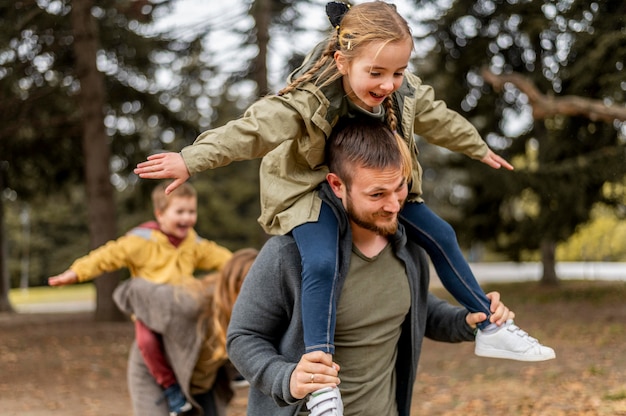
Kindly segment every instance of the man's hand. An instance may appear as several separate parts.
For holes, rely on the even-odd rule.
[[[332,355],[320,351],[316,351],[303,355],[293,372],[290,381],[290,390],[293,397],[297,399],[302,399],[308,394],[326,387],[336,387],[340,382],[338,375],[339,367],[336,363],[332,362]]]
[[[66,270],[66,271],[58,275],[54,276],[48,278],[48,284],[51,286],[62,286],[70,284],[77,283],[78,281],[78,276],[74,271],[70,270]]]
[[[178,186],[186,181],[190,176],[189,172],[183,159],[179,153],[168,152],[166,153],[159,153],[148,157],[147,161],[139,163],[134,170],[134,173],[145,179],[175,179],[166,189],[164,193],[168,194],[178,187]]]
[[[490,323],[495,323],[499,326],[505,323],[507,320],[515,318],[515,313],[500,301],[500,296],[499,292],[491,292],[486,295],[491,301],[490,307],[491,315],[489,319]],[[487,317],[485,313],[479,312],[475,313],[469,313],[466,317],[466,321],[472,328],[476,328],[477,324],[484,321]]]

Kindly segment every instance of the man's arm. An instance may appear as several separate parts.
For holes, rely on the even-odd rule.
[[[473,341],[475,337],[474,332],[477,324],[485,320],[487,317],[483,312],[473,313],[469,313],[466,309],[454,306],[438,298],[429,292],[426,332],[426,336],[437,341],[454,342],[469,341]],[[490,308],[491,312],[490,321],[500,326],[510,319],[514,319],[515,315],[500,299],[500,294],[497,292],[490,292],[487,295],[491,302]]]
[[[233,310],[227,336],[227,348],[230,359],[243,376],[256,388],[282,406],[299,402],[290,393],[290,377],[304,351],[300,312],[300,300],[297,294],[300,276],[299,256],[294,241],[289,237],[273,237],[264,245],[245,280]]]
[[[440,299],[431,293],[429,293],[427,303],[427,316],[425,336],[436,341],[449,342],[473,341],[475,337],[473,328],[467,323],[466,318],[468,312],[466,309],[452,305],[445,301]]]

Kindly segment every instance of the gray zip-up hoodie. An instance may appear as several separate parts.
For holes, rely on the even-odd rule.
[[[232,362],[251,384],[248,405],[248,416],[292,416],[297,414],[305,401],[293,398],[290,392],[290,376],[305,351],[301,318],[301,268],[299,251],[292,237],[288,235],[272,237],[261,250],[245,281],[233,311],[227,338],[228,353]],[[467,310],[453,306],[437,298],[428,292],[429,283],[428,264],[420,247],[407,241],[402,225],[390,241],[396,254],[405,264],[411,292],[411,308],[403,325],[402,332],[398,345],[398,356],[396,364],[397,386],[396,397],[399,415],[408,416],[421,347],[424,336],[440,341],[455,342],[474,340],[473,332],[465,320]],[[325,182],[321,187],[320,195],[333,209],[339,220],[342,238],[340,251],[347,254],[340,259],[339,291],[343,285],[348,270],[352,241],[348,220],[342,205]]]

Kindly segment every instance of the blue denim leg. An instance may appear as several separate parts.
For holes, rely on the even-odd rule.
[[[322,203],[320,215],[317,222],[306,223],[294,228],[292,233],[300,253],[302,266],[302,297],[301,301],[304,338],[306,352],[319,351],[334,354],[334,337],[336,318],[336,287],[338,267],[338,259],[339,229],[337,220],[332,210],[326,203]]]
[[[406,227],[408,238],[423,247],[428,254],[443,285],[454,297],[459,303],[472,312],[483,312],[490,316],[490,302],[476,280],[470,268],[459,247],[454,230],[449,224],[439,217],[423,203],[406,203],[400,214],[400,221]],[[488,320],[479,323],[479,328],[484,328],[489,324]]]

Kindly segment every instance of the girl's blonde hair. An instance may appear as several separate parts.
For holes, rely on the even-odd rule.
[[[334,61],[334,54],[338,51],[342,53],[348,64],[358,56],[363,48],[374,42],[385,44],[410,40],[413,46],[413,40],[410,28],[406,20],[398,14],[395,5],[381,1],[373,1],[351,6],[341,20],[340,25],[330,33],[326,47],[318,59],[309,70],[294,80],[287,86],[279,91],[278,95],[283,95],[293,90],[300,85],[307,82],[312,82],[322,87],[327,85],[342,77]],[[383,102],[386,114],[386,122],[390,129],[398,136],[398,119],[391,94]],[[401,137],[396,137],[397,140],[404,142]]]

